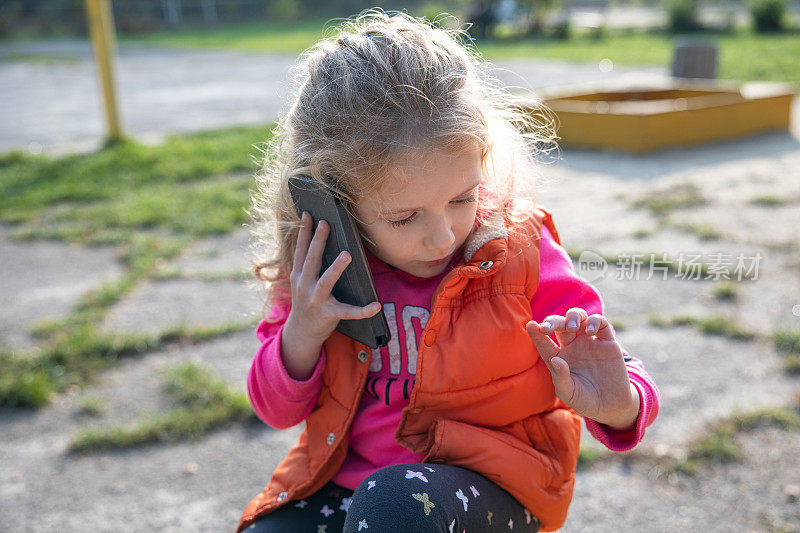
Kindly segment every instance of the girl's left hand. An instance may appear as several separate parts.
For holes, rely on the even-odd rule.
[[[551,374],[557,396],[579,414],[620,431],[631,430],[637,420],[640,404],[638,392],[630,382],[621,347],[616,341],[612,327],[603,315],[597,314],[589,316],[585,310],[572,307],[565,316],[549,315],[540,325],[531,320],[526,326],[528,333]],[[548,336],[554,332],[559,344],[554,343]]]

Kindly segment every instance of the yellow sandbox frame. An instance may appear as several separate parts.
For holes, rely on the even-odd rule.
[[[697,83],[675,82],[659,85],[646,85],[597,90],[576,89],[545,94],[543,101],[557,116],[560,123],[558,134],[563,145],[588,148],[611,149],[642,153],[670,147],[693,145],[751,135],[760,132],[789,129],[792,99],[795,95],[788,84],[753,82],[739,86],[719,84],[712,85]]]

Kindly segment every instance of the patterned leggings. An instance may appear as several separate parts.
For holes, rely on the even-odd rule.
[[[400,464],[381,469],[368,476],[353,492],[330,482],[314,494],[302,500],[289,503],[261,519],[247,529],[247,533],[358,533],[396,532],[409,533],[444,532],[450,533],[507,531],[537,533],[540,524],[516,499],[503,489],[475,472],[454,466],[438,464]]]

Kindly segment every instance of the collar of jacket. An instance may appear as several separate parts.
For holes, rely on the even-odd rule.
[[[444,277],[435,291],[431,304],[431,312],[433,312],[437,300],[446,299],[461,291],[470,278],[477,278],[490,276],[505,266],[508,256],[508,232],[503,215],[498,212],[487,218],[471,233],[463,247],[463,261]]]
[[[508,237],[508,232],[504,217],[501,211],[495,211],[484,218],[480,225],[471,233],[464,245],[463,250],[463,255],[465,263],[470,263],[478,250],[490,241],[498,239],[504,239]]]

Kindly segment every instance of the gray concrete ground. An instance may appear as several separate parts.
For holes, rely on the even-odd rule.
[[[625,279],[613,268],[594,282],[604,299],[608,316],[620,324],[620,342],[642,359],[662,390],[663,408],[637,454],[597,464],[578,474],[575,498],[564,531],[800,531],[800,513],[795,494],[800,484],[799,433],[766,428],[739,437],[745,453],[742,462],[703,467],[695,477],[662,474],[656,458],[677,453],[710,422],[739,410],[792,404],[800,387],[800,377],[785,374],[768,335],[777,328],[800,329],[800,242],[795,231],[800,217],[800,133],[797,120],[792,134],[775,134],[641,157],[564,148],[561,161],[543,167],[538,201],[553,211],[564,245],[607,253],[744,253],[763,253],[757,280],[736,282],[738,295],[731,303],[714,299],[715,280]],[[72,436],[84,425],[107,426],[166,406],[159,389],[160,372],[177,361],[202,361],[244,392],[244,376],[258,344],[251,330],[191,346],[178,346],[123,361],[85,390],[71,390],[38,412],[0,410],[0,521],[3,531],[231,531],[247,501],[261,489],[274,467],[297,438],[300,428],[277,432],[258,424],[236,424],[191,442],[74,456],[64,453]],[[121,70],[142,93],[131,100],[160,105],[158,114],[140,117],[138,133],[154,135],[244,121],[263,122],[274,112],[263,93],[280,95],[280,77],[289,60],[246,54],[130,50],[122,55]],[[112,331],[160,331],[181,323],[206,325],[258,316],[259,294],[226,276],[249,269],[244,254],[247,237],[242,231],[197,243],[165,268],[185,274],[178,280],[144,282],[113,308],[105,327]],[[23,350],[36,344],[27,333],[41,318],[64,316],[83,294],[122,272],[112,250],[79,248],[52,242],[17,243],[9,241],[7,227],[0,231],[1,344]],[[1,62],[0,77],[16,71],[29,88],[27,99],[52,94],[42,103],[65,130],[60,137],[30,118],[41,113],[5,84],[0,105],[2,149],[38,142],[52,152],[73,147],[72,138],[91,144],[100,132],[73,122],[91,111],[92,97],[76,97],[95,83],[69,74],[70,66]],[[601,75],[596,67],[522,61],[504,64],[512,72],[506,75],[537,88]],[[662,194],[666,187],[693,182],[707,201],[703,207],[677,210],[661,230],[654,215],[630,205],[635,199]],[[705,335],[689,327],[656,328],[649,318],[679,315],[726,316],[759,334],[755,340],[741,341]],[[706,242],[676,225],[685,220],[713,226],[723,237]],[[226,99],[213,76],[222,76],[221,87],[237,76],[249,78],[238,97]],[[98,418],[84,415],[78,405],[84,397],[99,397],[108,407]],[[753,197],[772,194],[788,200],[782,207],[752,206]],[[179,89],[173,89],[156,68],[177,73]],[[203,95],[187,104],[179,96],[188,93]],[[182,121],[189,108],[195,116]]]
[[[202,130],[238,124],[264,124],[275,118],[283,109],[288,91],[289,70],[295,58],[273,54],[226,51],[167,50],[136,46],[120,46],[117,64],[117,81],[122,125],[126,132],[139,138],[156,140],[165,134]],[[7,43],[0,51],[0,150],[20,149],[46,153],[92,149],[99,146],[106,132],[90,43],[70,39],[28,43]],[[533,89],[580,82],[616,80],[629,75],[664,76],[664,68],[617,68],[610,72],[601,72],[598,65],[570,65],[548,61],[508,61],[497,64],[496,75],[508,84]]]

